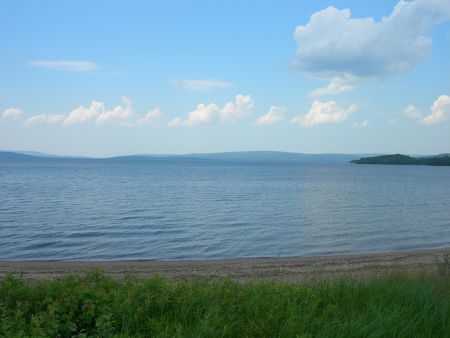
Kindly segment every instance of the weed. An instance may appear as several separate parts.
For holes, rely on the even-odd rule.
[[[0,281],[0,337],[48,337],[52,336],[105,337],[145,337],[149,336],[168,337],[354,337],[450,337],[450,287],[448,271],[449,258],[447,254],[439,262],[441,276],[431,277],[414,277],[399,273],[395,275],[379,277],[368,281],[358,281],[350,278],[334,281],[299,284],[287,284],[271,282],[255,282],[240,284],[228,279],[175,282],[157,276],[146,279],[139,279],[128,276],[124,282],[118,282],[98,270],[92,271],[85,276],[70,276],[55,280],[27,283],[20,277],[10,275]]]

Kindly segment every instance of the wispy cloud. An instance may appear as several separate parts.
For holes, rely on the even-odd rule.
[[[40,68],[55,70],[67,71],[80,72],[92,71],[101,68],[101,66],[93,62],[88,61],[70,60],[57,60],[51,61],[39,60],[36,60],[29,62],[29,65]]]
[[[202,91],[216,89],[220,89],[232,87],[233,83],[214,80],[192,80],[182,79],[180,80],[175,80],[170,82],[178,88],[183,90],[196,91]]]
[[[364,120],[358,123],[358,122],[353,123],[353,127],[356,128],[366,128],[368,127],[370,123],[368,119]]]
[[[409,118],[418,119],[422,117],[422,111],[413,105],[411,104],[404,109],[403,114],[405,116]]]
[[[65,117],[64,115],[58,114],[52,115],[42,114],[40,115],[36,115],[32,116],[25,121],[25,126],[29,126],[42,123],[55,124],[64,121]]]
[[[397,121],[397,119],[395,118],[388,118],[387,121],[388,124],[391,125],[396,123]]]

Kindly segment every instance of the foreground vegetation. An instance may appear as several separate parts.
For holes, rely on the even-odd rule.
[[[419,157],[411,157],[406,155],[398,154],[393,155],[387,155],[371,157],[366,157],[356,160],[351,161],[352,163],[361,164],[383,164],[406,165],[419,165],[442,166],[450,166],[450,156]]]
[[[173,282],[158,276],[143,280],[128,278],[122,283],[108,277],[98,271],[93,271],[83,277],[70,276],[54,281],[25,282],[21,279],[10,275],[0,281],[0,336],[13,337],[53,337],[88,336],[109,337],[113,336],[210,337],[239,337],[243,336],[274,337],[450,337],[450,280],[448,276],[414,278],[400,275],[373,279],[367,282],[347,280],[298,285],[261,282],[239,284],[228,280],[212,281],[204,280],[184,282]]]

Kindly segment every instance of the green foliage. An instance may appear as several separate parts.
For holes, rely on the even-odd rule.
[[[356,160],[351,161],[352,163],[363,164],[384,164],[407,165],[420,165],[443,166],[450,166],[450,156],[444,156],[424,157],[416,158],[404,155],[398,154],[393,155],[387,155],[371,157],[367,157]]]
[[[291,284],[260,282],[241,284],[228,280],[200,280],[176,283],[158,276],[141,280],[131,277],[120,283],[98,271],[93,271],[84,276],[70,276],[57,280],[28,283],[10,274],[0,282],[0,337],[122,337],[126,336],[147,337],[360,337],[450,337],[450,286],[448,274],[432,277],[413,278],[399,275],[370,280],[366,282],[349,280],[311,284]]]

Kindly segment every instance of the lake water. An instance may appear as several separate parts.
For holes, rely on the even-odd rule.
[[[356,165],[352,164],[304,164],[189,161],[48,159],[18,160],[0,160],[0,260],[39,259],[45,260],[182,259],[210,259],[264,256],[303,256],[379,252],[446,247],[450,247],[450,167]]]

